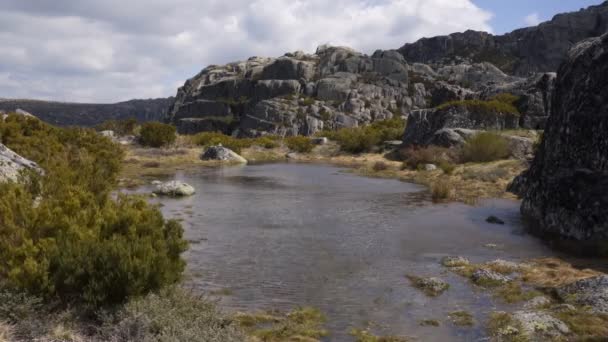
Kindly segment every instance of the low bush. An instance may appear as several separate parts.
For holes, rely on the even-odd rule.
[[[511,102],[502,102],[509,98],[510,100],[510,97],[505,96],[505,98],[494,98],[490,100],[485,101],[481,100],[466,100],[450,101],[440,105],[436,108],[441,109],[456,107],[466,107],[469,111],[482,114],[489,113],[502,113],[507,114],[520,115],[520,113],[516,106]]]
[[[221,133],[215,132],[203,132],[196,135],[192,138],[194,143],[200,146],[208,147],[209,146],[221,145],[230,149],[239,154],[243,148],[251,147],[252,141],[249,139],[240,139],[229,136]]]
[[[379,161],[377,162],[375,162],[373,166],[373,170],[378,172],[379,171],[384,171],[388,169],[389,167],[385,162]]]
[[[135,135],[138,124],[137,120],[133,118],[129,119],[119,120],[109,120],[102,123],[96,126],[96,130],[101,131],[109,130],[113,131],[117,135],[121,136],[130,135]]]
[[[0,277],[7,288],[50,299],[59,298],[68,303],[75,302],[95,307],[122,302],[132,296],[138,296],[178,281],[184,268],[181,254],[186,248],[181,226],[175,221],[165,221],[158,209],[139,197],[113,195],[123,153],[119,145],[89,129],[62,129],[50,126],[34,119],[9,116],[0,126],[1,141],[16,152],[37,162],[44,170],[44,174],[31,173],[23,176],[24,183],[0,183]]]
[[[339,144],[342,151],[353,153],[371,152],[376,147],[385,141],[394,140],[400,140],[403,134],[405,127],[405,121],[397,117],[387,120],[377,121],[367,126],[350,128],[344,128],[334,132],[325,131],[320,134],[334,140]]]
[[[404,168],[417,169],[419,165],[430,164],[449,164],[450,161],[454,159],[453,154],[455,152],[447,148],[436,146],[430,146],[426,147],[411,147],[399,150],[399,156],[403,161]]]
[[[433,202],[440,202],[449,198],[451,193],[451,188],[450,184],[446,181],[442,180],[438,180],[433,183],[431,187],[431,191]]]
[[[507,158],[510,154],[509,146],[507,141],[505,138],[498,134],[490,132],[482,132],[471,137],[466,141],[462,149],[462,161],[467,162],[488,162]]]
[[[312,151],[315,146],[311,139],[307,137],[301,136],[293,136],[285,138],[285,143],[288,148],[293,151],[301,153],[308,153]]]
[[[456,165],[446,161],[440,161],[438,165],[439,167],[445,174],[450,175],[453,173],[456,167]]]
[[[140,132],[139,142],[144,146],[153,147],[157,148],[167,146],[174,143],[176,139],[176,129],[174,126],[157,122],[147,122],[142,125]]]

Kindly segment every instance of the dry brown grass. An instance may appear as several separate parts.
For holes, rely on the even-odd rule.
[[[0,342],[9,342],[13,340],[13,332],[14,328],[13,326],[9,324],[4,322],[0,322]]]
[[[578,269],[568,262],[555,258],[545,258],[533,260],[529,263],[530,267],[522,268],[522,280],[529,284],[539,287],[558,287],[564,285],[583,279],[594,277],[603,274],[601,272],[589,269]]]

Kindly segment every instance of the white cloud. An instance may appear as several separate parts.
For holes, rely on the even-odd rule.
[[[524,23],[528,26],[535,26],[541,23],[543,21],[542,20],[537,12],[527,15],[524,19]]]
[[[376,49],[396,48],[422,37],[472,29],[491,31],[489,24],[491,14],[478,8],[469,0],[185,0],[88,0],[56,0],[51,3],[16,0],[3,0],[0,7],[0,91],[3,97],[25,97],[77,101],[97,101],[108,102],[136,98],[156,97],[174,95],[176,82],[181,83],[209,64],[219,64],[254,56],[277,56],[289,51],[300,50],[311,52],[319,45],[326,43],[349,46],[369,54]]]

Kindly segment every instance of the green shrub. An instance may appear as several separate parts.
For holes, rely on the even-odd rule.
[[[174,126],[157,122],[150,122],[143,124],[141,128],[139,141],[143,146],[156,147],[154,148],[163,147],[174,143],[176,139],[176,129]]]
[[[115,315],[106,317],[102,335],[104,341],[198,341],[202,342],[211,341],[237,342],[246,340],[236,323],[227,318],[218,310],[215,303],[178,288],[168,288],[156,294],[151,294],[143,298],[131,301]]]
[[[466,141],[462,149],[462,160],[465,162],[488,162],[507,158],[510,154],[508,143],[504,137],[495,133],[487,132],[482,132],[471,137]]]
[[[456,167],[455,165],[449,162],[445,161],[440,161],[438,165],[440,169],[442,169],[445,174],[450,175],[453,173]]]
[[[243,148],[251,147],[253,140],[251,139],[240,139],[229,136],[221,133],[215,132],[204,132],[196,135],[192,138],[194,143],[200,146],[208,147],[211,146],[221,145],[230,149],[239,154]]]
[[[35,119],[10,117],[4,122],[0,122],[3,143],[18,153],[37,162],[44,170],[44,176],[34,173],[24,176],[24,183],[0,183],[0,277],[8,288],[47,298],[59,298],[67,302],[86,303],[92,307],[122,302],[128,297],[141,295],[177,281],[185,267],[181,255],[186,246],[182,236],[182,228],[177,222],[164,220],[158,208],[148,205],[144,198],[112,195],[123,154],[122,149],[107,138],[99,136],[95,131],[83,129],[61,129],[49,126]]]
[[[392,140],[400,140],[403,134],[405,127],[405,121],[398,117],[387,120],[377,121],[368,126],[349,128],[344,128],[334,132],[330,132],[324,131],[322,134],[333,140],[337,141],[343,151],[351,153],[358,153],[369,152],[385,141]]]
[[[293,136],[285,138],[285,143],[290,150],[295,151],[301,153],[307,153],[312,151],[315,145],[310,138],[302,136]]]
[[[403,168],[416,169],[419,165],[430,164],[448,164],[453,158],[453,151],[447,148],[436,146],[430,146],[426,147],[412,147],[403,149],[399,151],[399,155],[403,162]]]
[[[279,147],[279,143],[274,139],[270,137],[264,136],[265,137],[261,137],[254,139],[253,144],[254,145],[261,146],[267,149],[271,149]]]
[[[96,130],[101,131],[109,130],[114,131],[114,133],[120,136],[129,135],[134,135],[138,124],[136,119],[132,118],[131,119],[117,120],[109,120],[102,123],[96,126]]]
[[[470,111],[476,113],[482,114],[491,113],[500,113],[516,115],[520,115],[519,110],[511,103],[503,102],[496,99],[486,101],[478,100],[470,100],[450,101],[445,103],[438,106],[437,109],[442,109],[454,107],[465,107]]]

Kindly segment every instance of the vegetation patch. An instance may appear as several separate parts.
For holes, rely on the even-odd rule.
[[[173,144],[176,140],[176,129],[174,126],[158,122],[147,122],[142,125],[140,131],[139,142],[144,146],[153,147],[157,148],[167,146]]]
[[[469,327],[474,325],[474,319],[471,313],[470,313],[466,311],[456,311],[448,314],[448,316],[451,320],[454,325],[458,326]]]
[[[378,336],[372,333],[368,330],[356,329],[352,329],[349,334],[354,337],[357,342],[407,342],[412,340],[405,337],[391,336]]]
[[[447,148],[436,146],[430,146],[426,147],[412,147],[399,150],[399,158],[403,161],[403,167],[409,169],[417,169],[420,165],[429,164],[443,164],[448,170],[450,162],[454,160],[454,151]],[[453,172],[452,168],[449,173]]]
[[[524,289],[523,284],[518,281],[514,281],[506,284],[498,288],[494,292],[494,296],[500,299],[506,303],[510,303],[510,304],[522,302],[530,300],[534,298],[542,295],[542,293],[536,290]]]
[[[420,326],[426,326],[439,327],[440,325],[440,321],[435,319],[425,319],[420,322]]]
[[[444,180],[436,180],[431,186],[431,193],[433,202],[438,203],[450,199],[452,190],[452,186],[448,181]]]
[[[437,109],[464,108],[473,113],[484,115],[490,113],[498,113],[515,115],[519,116],[520,113],[515,104],[518,98],[510,94],[500,94],[495,97],[487,101],[481,100],[464,100],[450,101],[442,104],[436,107]]]
[[[462,161],[467,162],[489,162],[508,158],[510,154],[509,146],[507,140],[503,136],[490,132],[481,132],[467,139],[462,149]]]
[[[577,340],[582,341],[604,341],[608,339],[608,314],[593,313],[584,308],[578,308],[575,310],[564,310],[555,314],[556,317],[567,325],[577,337]]]
[[[95,127],[97,131],[109,131],[107,130],[113,131],[116,135],[120,136],[131,135],[136,135],[138,128],[138,123],[136,119],[132,118],[131,119],[119,120],[109,120],[104,122],[100,124]]]
[[[520,323],[514,319],[511,314],[504,312],[492,312],[486,326],[489,335],[493,338],[499,341],[518,342],[527,342],[530,340],[522,334],[523,329]]]
[[[307,137],[303,136],[293,136],[285,138],[285,143],[288,148],[293,151],[300,153],[308,153],[312,151],[315,146],[311,139]]]
[[[323,337],[327,336],[328,332],[322,327],[325,322],[325,316],[317,309],[309,307],[304,307],[292,311],[284,315],[272,313],[245,314],[241,313],[236,315],[235,318],[246,331],[248,335],[252,336],[262,341],[267,342],[298,341],[318,341]]]
[[[336,141],[340,146],[341,150],[345,152],[358,154],[372,151],[385,141],[396,140],[401,140],[405,127],[405,120],[398,117],[387,120],[377,121],[369,125],[360,127],[348,128],[343,128],[337,131],[323,131],[318,136],[324,136]]]

